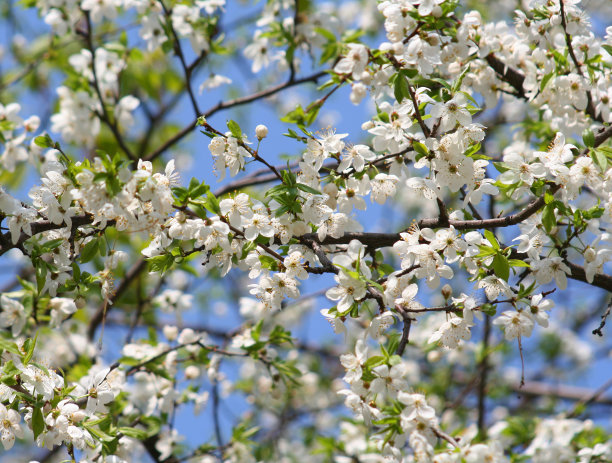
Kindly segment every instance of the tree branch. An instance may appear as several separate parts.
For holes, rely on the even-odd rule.
[[[95,336],[96,331],[98,327],[103,321],[106,314],[111,310],[112,302],[116,301],[129,287],[134,280],[147,268],[147,262],[142,256],[126,273],[114,294],[108,301],[108,303],[102,303],[90,320],[87,331],[88,339],[92,340]]]
[[[326,71],[321,71],[310,76],[286,82],[262,91],[253,94],[238,98],[225,102],[220,102],[215,106],[206,111],[203,115],[204,118],[208,118],[219,111],[243,105],[265,98],[288,88],[309,82],[315,82],[327,73]],[[185,137],[198,125],[197,118],[158,148],[143,159],[150,161],[154,160]]]
[[[107,109],[105,103],[100,87],[96,69],[96,51],[92,37],[92,26],[89,11],[84,12],[87,30],[82,33],[86,39],[87,47],[91,54],[92,64],[93,86],[101,105],[102,113],[98,113],[98,115],[103,122],[108,126],[118,144],[121,148],[132,161],[136,160],[136,156],[132,152],[126,144],[115,121],[111,119]]]

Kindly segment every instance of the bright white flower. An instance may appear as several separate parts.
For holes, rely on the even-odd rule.
[[[567,288],[567,275],[571,274],[570,268],[564,263],[562,257],[556,256],[531,262],[530,265],[537,282],[540,284],[548,284],[554,279],[558,287],[563,290]]]
[[[386,311],[381,314],[377,316],[371,321],[367,331],[372,338],[377,339],[391,326],[395,323],[395,317],[392,312]]]
[[[134,118],[132,113],[137,109],[141,102],[135,97],[130,95],[128,95],[121,98],[115,108],[115,116],[120,127],[131,127],[134,123]]]
[[[478,282],[478,288],[484,288],[487,297],[490,302],[497,299],[501,292],[508,297],[512,297],[513,293],[512,290],[506,281],[494,275],[489,275],[483,279]]]
[[[355,345],[355,353],[342,354],[340,357],[340,361],[342,365],[347,371],[344,380],[350,384],[360,380],[362,375],[362,367],[368,358],[368,348],[363,339],[358,339]]]
[[[61,323],[61,322],[77,311],[77,308],[74,300],[67,298],[52,298],[49,303],[51,310],[51,326],[58,327]]]
[[[90,11],[91,19],[95,24],[105,18],[112,20],[116,18],[117,14],[117,8],[121,6],[121,0],[81,0],[81,8],[86,11]]]
[[[20,425],[21,417],[18,412],[12,409],[7,409],[4,405],[0,404],[0,440],[1,440],[5,450],[10,450],[13,446],[15,441],[15,437],[21,438],[24,437],[23,430]]]
[[[243,53],[246,58],[253,61],[251,69],[252,73],[258,73],[262,68],[266,68],[274,61],[281,59],[284,54],[279,51],[273,51],[273,45],[268,37],[261,37],[261,31],[257,31],[250,44],[246,46]]]
[[[509,461],[507,457],[504,454],[503,446],[498,442],[495,441],[488,444],[481,444],[471,445],[464,451],[466,463],[479,463],[488,462],[505,463]]]
[[[353,79],[358,79],[363,73],[369,61],[368,54],[368,50],[363,44],[350,43],[348,44],[349,52],[334,66],[334,72],[341,74],[352,74]]]
[[[585,109],[588,103],[587,90],[590,90],[590,86],[585,81],[583,77],[574,73],[561,76],[556,79],[560,88],[568,99],[567,103],[571,104],[581,111]]]
[[[222,85],[227,85],[232,83],[232,79],[218,74],[213,74],[208,78],[200,85],[199,90],[200,95],[204,90],[208,90],[216,88]]]
[[[413,283],[406,286],[403,290],[400,297],[394,300],[394,304],[399,307],[402,311],[407,312],[413,312],[420,313],[424,308],[422,304],[415,300],[418,290],[417,284]]]
[[[399,392],[398,396],[398,400],[406,406],[402,413],[402,418],[406,420],[420,420],[424,422],[432,422],[435,418],[435,411],[432,407],[428,405],[425,396],[417,393]]]
[[[270,237],[274,236],[274,229],[272,225],[268,216],[260,213],[254,213],[245,225],[245,229],[244,236],[248,241],[254,241],[259,235],[270,238]]]
[[[3,293],[0,297],[0,306],[2,310],[0,314],[0,327],[6,328],[10,327],[13,336],[18,336],[24,328],[27,318],[24,306],[18,301],[10,298]]]
[[[301,252],[297,251],[293,251],[284,259],[283,264],[285,268],[285,273],[289,276],[298,278],[304,280],[308,278],[308,274],[301,261],[304,257]]]
[[[472,123],[472,118],[470,113],[466,106],[466,99],[462,94],[458,94],[445,103],[435,103],[431,109],[431,118],[426,121],[432,128],[434,123],[438,120],[440,121],[440,131],[443,133],[453,128],[458,124],[461,126],[466,126]]]
[[[508,340],[512,340],[519,337],[528,337],[531,335],[534,325],[533,319],[527,314],[521,311],[505,311],[493,321],[493,324],[502,327],[504,331],[505,337]]]
[[[4,141],[4,150],[0,156],[0,165],[9,172],[14,172],[18,163],[28,160],[28,150],[22,145],[25,140],[25,134],[17,137]]]
[[[167,459],[173,453],[175,445],[184,440],[185,438],[184,436],[180,435],[176,429],[170,430],[163,430],[158,437],[157,441],[155,444],[155,449],[160,453],[159,458],[163,460]]]
[[[380,394],[384,397],[387,396],[392,399],[396,398],[398,392],[408,388],[408,383],[405,378],[407,371],[406,367],[404,363],[399,363],[390,367],[385,364],[377,366],[372,370],[378,377],[371,382],[370,391],[375,394]]]
[[[42,370],[32,365],[28,365],[21,371],[20,375],[23,382],[24,386],[29,392],[35,396],[41,394],[44,400],[50,400],[54,395],[54,390],[55,384],[53,378]]]
[[[471,338],[470,325],[466,320],[455,315],[451,314],[447,320],[440,327],[428,340],[429,343],[438,343],[443,346],[450,349],[456,348],[462,340],[468,340]]]
[[[140,20],[141,25],[139,32],[140,37],[147,42],[147,50],[150,52],[155,50],[168,40],[167,36],[162,25],[164,21],[163,16],[156,12],[152,11],[150,14],[142,16]]]
[[[572,149],[576,149],[575,145],[565,143],[565,136],[560,132],[558,132],[549,147],[548,152],[537,152],[535,153],[548,169],[554,172],[557,169],[564,164],[573,160],[574,157],[572,153]]]
[[[346,326],[343,322],[343,317],[338,317],[334,314],[330,313],[330,309],[321,309],[320,312],[326,319],[330,324],[336,334],[346,334],[347,332]]]
[[[396,185],[399,180],[395,175],[390,175],[379,173],[371,181],[371,199],[380,204],[384,204],[388,198],[394,196],[396,191]]]
[[[550,311],[554,306],[554,302],[550,299],[543,299],[543,294],[538,294],[531,296],[529,307],[530,314],[534,321],[538,323],[541,327],[548,327],[549,323],[548,321],[549,317],[548,311]]]
[[[518,152],[515,151],[505,154],[503,158],[504,167],[509,169],[501,174],[500,181],[507,184],[512,184],[520,181],[530,186],[533,184],[534,179],[543,177],[547,174],[543,164],[536,162],[529,162]]]
[[[345,312],[350,309],[350,308],[354,302],[362,299],[366,293],[366,283],[360,280],[355,279],[347,275],[341,271],[335,278],[336,282],[340,285],[330,289],[326,292],[326,296],[331,300],[338,301],[337,307],[339,312]]]
[[[352,166],[356,172],[360,172],[364,170],[366,160],[371,161],[376,158],[376,154],[372,152],[368,146],[359,144],[351,146],[342,153],[342,160],[337,169],[340,172],[348,172],[351,166]]]
[[[182,313],[191,309],[193,302],[193,294],[187,294],[179,290],[173,289],[165,289],[163,292],[154,298],[153,302],[159,305],[162,311],[168,313],[175,313],[179,319],[182,318]]]
[[[81,383],[85,386],[88,396],[86,408],[87,412],[92,414],[99,413],[103,413],[107,411],[106,405],[113,401],[116,395],[107,379],[111,372],[111,368],[103,368],[94,375],[93,376],[82,378]]]

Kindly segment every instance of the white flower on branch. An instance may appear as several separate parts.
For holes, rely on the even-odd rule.
[[[354,302],[362,299],[366,294],[366,283],[351,277],[341,271],[339,274],[334,277],[339,286],[330,289],[326,292],[326,296],[333,301],[338,301],[337,306],[339,312],[344,312],[348,311]]]
[[[27,321],[27,315],[24,306],[17,300],[10,298],[5,294],[0,295],[0,307],[2,311],[0,314],[0,326],[4,328],[11,328],[11,332],[13,336],[18,336],[23,329]]]
[[[530,315],[523,311],[505,311],[493,321],[493,324],[503,328],[506,341],[507,340],[512,340],[519,337],[530,337],[535,323]]]
[[[446,320],[440,327],[428,340],[429,343],[437,343],[448,349],[453,349],[458,347],[462,340],[469,340],[471,337],[470,327],[471,325],[468,321],[453,314],[449,314],[447,322]]]
[[[18,412],[12,409],[8,409],[2,404],[0,404],[0,439],[5,450],[9,450],[13,447],[16,437],[23,438],[24,434],[23,430],[20,425],[21,417]]]

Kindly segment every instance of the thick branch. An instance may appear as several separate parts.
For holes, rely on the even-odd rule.
[[[514,88],[518,97],[525,99],[527,98],[523,87],[525,76],[521,73],[508,66],[491,53],[485,58],[487,62],[500,78]]]

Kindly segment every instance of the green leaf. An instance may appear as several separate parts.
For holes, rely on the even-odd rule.
[[[137,365],[141,363],[141,361],[137,359],[132,357],[124,356],[125,357],[121,357],[118,361],[119,364],[129,366],[133,366]]]
[[[323,100],[318,100],[310,105],[306,108],[305,121],[305,125],[308,126],[312,124],[316,119],[321,108],[323,104]]]
[[[32,414],[32,428],[35,441],[39,435],[44,431],[45,427],[45,423],[42,411],[43,410],[39,407],[34,406]]]
[[[556,217],[554,211],[555,207],[552,203],[545,206],[542,213],[542,222],[547,233],[550,233],[553,228],[555,227],[556,223]]]
[[[0,336],[0,349],[20,356],[22,355],[22,353],[14,342],[12,342],[5,338]]]
[[[207,190],[206,196],[207,194],[207,198],[205,202],[204,201],[204,206],[211,212],[215,214],[220,216],[221,212],[218,199],[215,196],[212,192],[208,191]]]
[[[509,168],[507,168],[503,162],[493,162],[494,167],[499,171],[497,172],[503,173],[509,170]]]
[[[592,148],[595,144],[595,138],[594,134],[592,130],[587,128],[583,131],[582,136],[583,141],[586,147]]]
[[[487,239],[495,250],[500,250],[500,246],[493,232],[489,230],[485,230],[484,233],[485,238],[487,238]]]
[[[510,274],[510,266],[507,258],[504,255],[497,253],[493,259],[492,267],[496,275],[506,281],[508,281]]]
[[[548,73],[550,74],[546,74],[542,79],[540,85],[540,91],[543,91],[546,86],[551,79],[556,74],[552,73]]]
[[[603,150],[597,148],[595,149],[590,149],[589,153],[594,163],[604,172],[606,171],[608,163],[608,158]]]
[[[47,269],[46,264],[43,260],[38,259],[35,265],[36,267],[36,275],[37,289],[40,294],[46,282]]]
[[[155,416],[140,416],[139,419],[141,423],[147,426],[149,436],[153,436],[159,433],[162,423],[160,418]]]
[[[508,262],[509,263],[511,267],[522,267],[529,268],[530,266],[528,263],[518,259],[509,259]]]
[[[278,268],[278,264],[276,260],[273,257],[265,255],[260,255],[259,259],[261,263],[264,268],[272,270],[276,270]]]
[[[365,362],[364,366],[369,369],[371,369],[377,366],[382,364],[385,360],[385,356],[373,356],[369,358]]]
[[[330,31],[321,27],[315,27],[314,30],[315,32],[324,37],[329,41],[331,42],[335,42],[337,40],[335,35]]]
[[[174,256],[171,254],[164,254],[166,255],[155,256],[149,259],[148,258],[149,267],[150,272],[157,272],[164,273],[171,268],[174,263]]]
[[[306,116],[303,109],[301,105],[298,104],[295,109],[286,114],[281,120],[281,121],[289,123],[294,123],[300,125],[306,125]]]
[[[366,281],[372,286],[376,288],[382,292],[386,291],[385,290],[383,286],[377,282],[366,278]]]
[[[49,252],[56,248],[60,246],[61,244],[66,242],[66,238],[59,238],[57,239],[51,240],[44,243],[41,247],[43,253]]]
[[[413,142],[413,149],[419,154],[423,156],[428,156],[429,152],[428,148],[423,143],[417,142]]]
[[[242,139],[242,131],[239,125],[239,124],[232,120],[227,121],[227,126],[230,131],[234,137],[240,140]]]
[[[321,192],[304,184],[298,183],[296,185],[298,189],[302,190],[302,191],[316,195],[321,195]]]
[[[25,340],[23,347],[26,352],[26,354],[23,359],[23,363],[26,365],[30,362],[33,356],[36,344],[38,332],[35,336],[33,339],[29,338]]]
[[[97,254],[99,250],[98,238],[94,238],[85,244],[81,250],[80,259],[80,263],[86,263],[92,260]]]
[[[251,331],[251,336],[253,340],[258,341],[260,340],[261,333],[263,326],[263,320],[260,320]]]
[[[146,439],[149,435],[148,431],[131,427],[120,427],[116,430],[125,436],[140,440]]]
[[[34,139],[34,143],[38,146],[44,148],[50,148],[55,147],[55,143],[54,142],[49,135],[50,134],[43,134],[45,135],[38,136]]]
[[[395,80],[394,87],[394,95],[398,103],[400,103],[406,98],[410,98],[410,92],[408,80],[406,78],[403,73],[398,73]]]
[[[461,85],[465,77],[470,70],[470,65],[468,64],[462,72],[454,82],[452,86],[451,91],[453,94],[459,91],[461,87]]]
[[[332,264],[339,268],[348,276],[356,280],[361,280],[361,275],[356,271],[348,268],[339,264]]]

